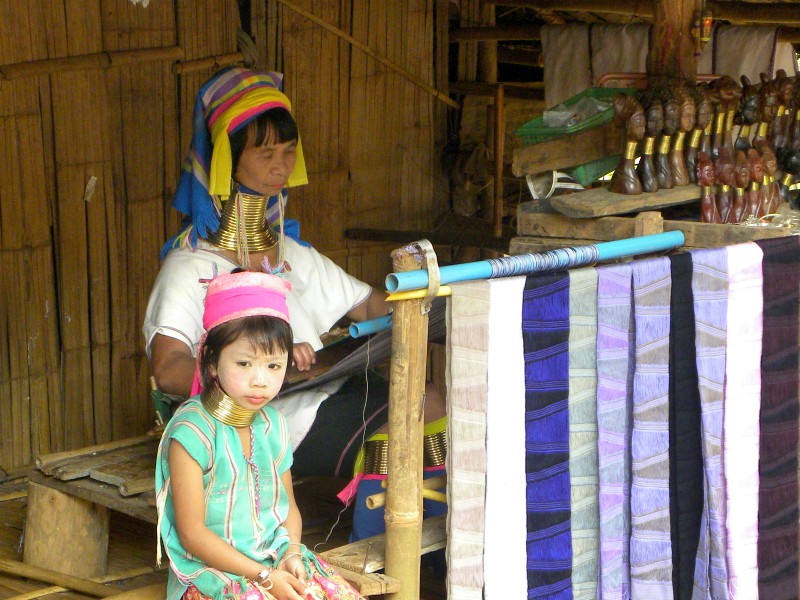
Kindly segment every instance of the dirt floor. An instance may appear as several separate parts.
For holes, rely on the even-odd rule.
[[[9,566],[13,569],[13,561],[21,561],[26,509],[25,486],[24,482],[13,485],[0,484],[0,600],[27,600],[44,597],[84,600],[92,597],[6,573]],[[165,563],[160,570],[155,565],[156,538],[154,526],[111,510],[108,563],[108,574],[120,592],[166,580]],[[324,485],[318,493],[298,490],[298,502],[304,515],[304,541],[310,547],[321,551],[346,544],[351,517],[350,511],[340,512],[340,506],[335,503]],[[447,596],[440,571],[436,572],[429,565],[422,568],[420,600],[442,600]]]

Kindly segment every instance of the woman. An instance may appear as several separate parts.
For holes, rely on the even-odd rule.
[[[293,363],[298,370],[309,370],[323,344],[320,337],[343,317],[358,322],[387,314],[389,307],[384,294],[351,276],[326,257],[297,239],[297,227],[288,228],[283,217],[287,188],[307,183],[305,164],[298,131],[288,98],[279,91],[280,75],[236,67],[222,70],[201,87],[195,106],[192,145],[173,205],[187,216],[184,230],[166,244],[166,256],[151,293],[143,330],[154,376],[159,390],[185,399],[191,394],[197,344],[203,332],[202,319],[205,282],[217,275],[239,269],[263,270],[281,275],[293,285],[287,299],[294,332]],[[295,452],[294,476],[323,475],[351,478],[360,450],[372,435],[385,431],[388,418],[388,382],[373,373],[367,382],[363,375],[333,381],[321,387],[284,396],[272,403],[286,415]],[[444,402],[435,387],[428,386],[425,407],[426,422],[437,422],[428,433],[439,440],[444,426]],[[382,510],[364,513],[375,525],[365,529],[367,535],[379,532],[383,526]],[[367,444],[367,449],[376,448],[381,444]],[[434,444],[443,455],[440,441]]]

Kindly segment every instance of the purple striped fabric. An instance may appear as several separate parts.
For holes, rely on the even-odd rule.
[[[633,429],[631,443],[632,461],[631,512],[631,597],[652,600],[673,600],[669,488],[669,370],[669,335],[671,279],[669,258],[657,258],[634,261],[633,266],[636,361],[633,386]]]
[[[635,349],[632,304],[632,270],[629,263],[598,268],[597,329],[597,410],[598,432],[600,539],[599,596],[602,600],[630,599],[630,559],[629,548],[630,526],[630,440],[632,425],[632,402],[634,353]]]
[[[701,402],[702,424],[702,437],[705,481],[704,488],[705,497],[694,577],[694,597],[728,599],[725,534],[724,477],[721,459],[722,448],[721,441],[723,422],[723,396],[726,358],[725,354],[728,287],[728,273],[727,254],[724,248],[693,250],[692,290],[694,299],[696,341],[696,359]]]
[[[555,600],[568,600],[573,597],[571,585],[572,553],[570,530],[569,422],[568,401],[569,278],[564,272],[527,278],[523,298],[522,327],[525,362],[526,430],[526,495],[528,511],[527,538],[528,599],[545,598]]]

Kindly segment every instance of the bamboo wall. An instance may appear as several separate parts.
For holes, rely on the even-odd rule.
[[[148,367],[140,329],[161,246],[178,229],[179,215],[169,206],[191,132],[192,108],[197,87],[220,65],[229,64],[236,49],[237,3],[232,0],[152,0],[146,8],[126,0],[0,0],[0,371],[0,468],[29,464],[36,455],[139,434],[153,426]],[[433,98],[314,24],[272,0],[252,5],[260,65],[284,71],[303,137],[311,184],[290,194],[289,215],[301,220],[303,236],[355,275],[379,286],[389,267],[387,246],[345,241],[345,227],[427,227],[446,204],[445,181],[439,174],[436,150],[442,140],[445,111]],[[435,0],[325,0],[298,4],[426,79],[434,81],[433,43]]]

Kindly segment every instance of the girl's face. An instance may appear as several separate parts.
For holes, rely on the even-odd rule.
[[[253,143],[252,137],[248,134],[248,141],[241,155],[233,178],[241,184],[268,197],[278,194],[286,185],[290,176],[294,169],[297,157],[296,152],[298,141],[294,140],[283,143],[273,143],[268,139],[267,143],[257,147]]]
[[[259,410],[277,396],[283,383],[288,363],[288,355],[286,351],[275,354],[268,354],[254,348],[246,338],[241,337],[221,350],[217,367],[210,367],[210,373],[217,378],[222,389],[239,407],[249,410]]]

